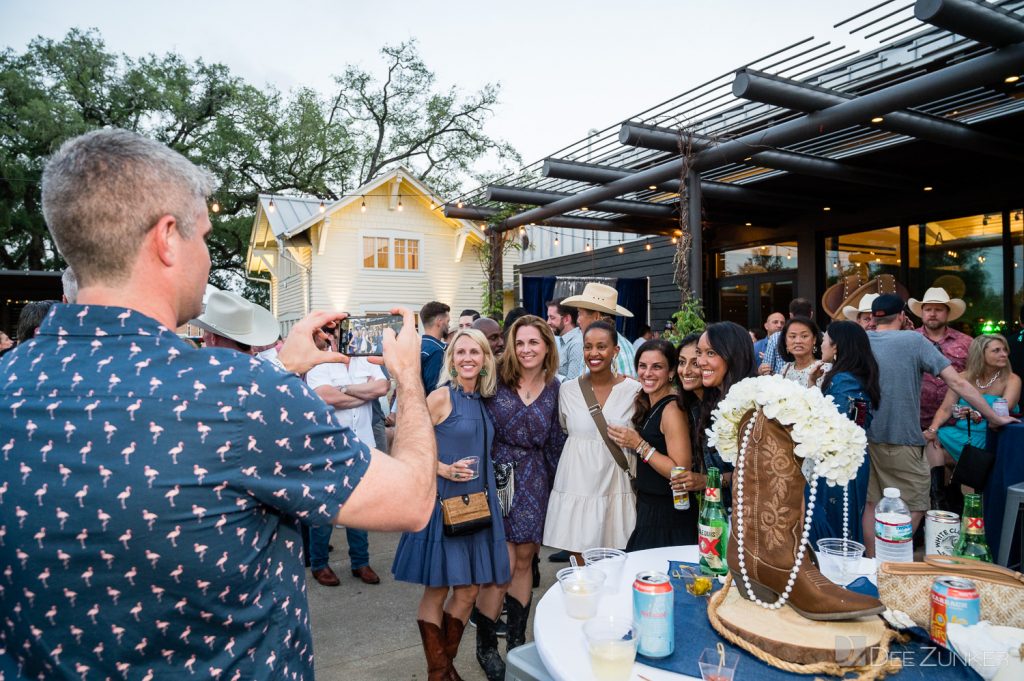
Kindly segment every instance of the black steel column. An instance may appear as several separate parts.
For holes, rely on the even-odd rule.
[[[690,235],[689,272],[689,287],[691,296],[703,300],[703,270],[702,215],[702,200],[700,176],[696,171],[690,170],[686,177],[686,185],[688,205],[687,224]]]
[[[898,260],[899,281],[910,290],[913,290],[910,285],[909,273],[910,259],[909,234],[909,225],[904,224],[899,227],[899,249]]]
[[[1007,322],[1004,331],[1008,333],[1013,326],[1013,322],[1016,318],[1014,288],[1015,284],[1011,216],[1011,209],[1003,209],[1002,214],[1002,244],[1003,286],[1004,290],[1003,297],[1003,313],[1002,318]]]

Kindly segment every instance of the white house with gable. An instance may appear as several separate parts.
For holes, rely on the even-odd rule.
[[[485,277],[477,251],[487,240],[479,223],[444,217],[441,199],[403,166],[375,178],[334,203],[312,197],[260,194],[252,227],[247,257],[250,276],[270,282],[271,309],[281,324],[283,333],[312,309],[342,310],[353,315],[385,313],[397,305],[417,310],[433,299],[451,306],[453,322],[462,309],[481,309]],[[504,256],[505,308],[512,307],[513,267],[520,262],[518,250]]]

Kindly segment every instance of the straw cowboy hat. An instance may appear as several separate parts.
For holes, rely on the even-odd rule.
[[[568,306],[601,312],[606,314],[630,318],[634,316],[629,310],[617,304],[617,290],[607,285],[596,283],[587,283],[581,295],[570,296],[562,300],[562,304]]]
[[[874,300],[879,297],[879,294],[869,293],[865,293],[861,298],[856,307],[849,305],[844,306],[842,310],[843,315],[850,321],[856,321],[860,313],[872,313],[871,305]]]
[[[950,322],[955,320],[962,316],[966,308],[965,302],[958,298],[951,298],[945,289],[938,287],[928,288],[920,301],[912,298],[908,301],[908,307],[915,316],[922,317],[922,306],[925,304],[941,304],[946,305],[949,309],[949,315],[946,321]]]
[[[865,294],[872,293],[877,295],[889,293],[895,293],[905,300],[909,295],[908,290],[890,274],[882,274],[872,279],[866,281],[860,274],[850,274],[827,289],[822,296],[822,306],[828,317],[834,320],[841,320],[845,318],[844,311],[845,306],[860,307],[859,301]]]
[[[234,293],[213,288],[208,294],[205,308],[202,314],[191,323],[203,329],[242,344],[254,346],[265,346],[273,343],[280,337],[280,327],[274,315],[263,307],[257,305]]]

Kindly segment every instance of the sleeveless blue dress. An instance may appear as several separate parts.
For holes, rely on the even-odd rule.
[[[468,456],[480,456],[480,474],[474,481],[456,482],[437,476],[437,491],[440,499],[483,491],[486,484],[493,521],[491,527],[466,536],[446,537],[443,532],[443,521],[440,501],[436,502],[430,521],[422,531],[402,534],[392,568],[395,579],[432,587],[457,586],[508,582],[511,576],[502,518],[496,492],[493,465],[488,459],[495,430],[478,393],[467,394],[450,385],[451,414],[435,428],[439,462],[452,464]]]
[[[965,445],[969,444],[981,448],[985,448],[987,443],[988,425],[983,419],[980,423],[971,423],[970,434],[968,438],[968,419],[957,419],[952,425],[944,425],[938,429],[937,438],[942,446],[954,460],[958,461]],[[1002,395],[993,395],[982,393],[982,396],[990,406]],[[964,399],[960,398],[955,405],[974,409]]]

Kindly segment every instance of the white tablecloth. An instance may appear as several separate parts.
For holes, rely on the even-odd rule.
[[[550,674],[560,681],[588,681],[594,678],[591,672],[589,657],[582,629],[584,621],[571,618],[565,613],[561,588],[556,582],[538,602],[534,620],[534,636],[540,656]],[[646,570],[668,571],[668,560],[673,560],[696,563],[698,559],[697,547],[693,545],[631,552],[623,569],[618,594],[603,594],[598,611],[599,615],[619,614],[628,616],[632,614],[632,583],[637,573]],[[630,681],[675,681],[693,679],[693,677],[657,669],[637,662]]]

